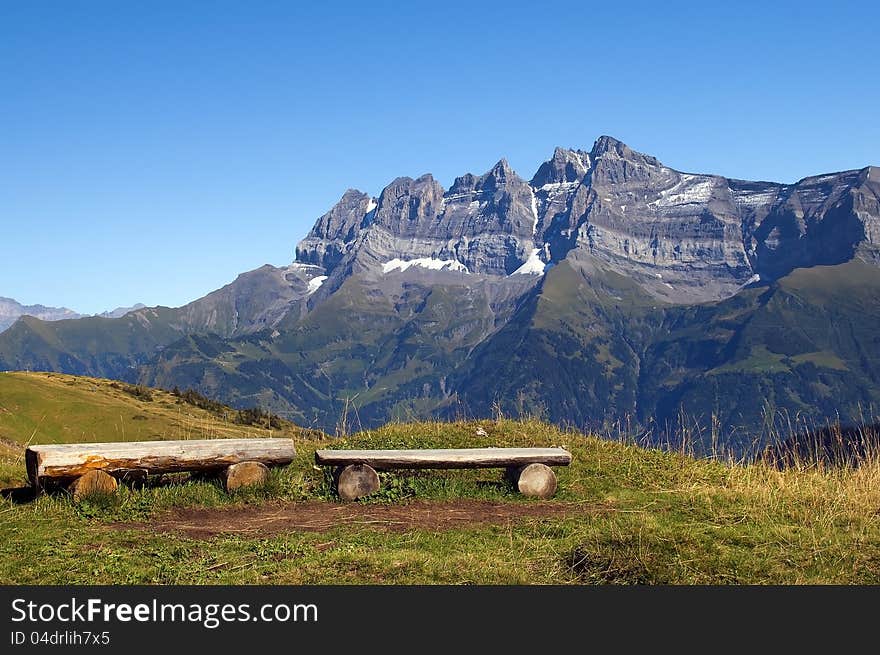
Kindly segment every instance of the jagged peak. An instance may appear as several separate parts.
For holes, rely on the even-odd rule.
[[[580,150],[567,149],[557,146],[550,160],[543,162],[529,183],[534,187],[539,188],[547,184],[571,183],[581,180],[589,170],[591,164],[590,153]]]
[[[477,184],[477,188],[494,188],[505,185],[509,182],[521,180],[509,164],[506,158],[502,158],[485,174],[478,179]]]
[[[579,149],[565,148],[557,145],[554,149],[553,155],[551,160],[558,161],[569,161],[573,159],[583,162],[583,157],[589,157],[589,152]]]
[[[388,190],[392,188],[407,187],[411,186],[415,181],[412,177],[406,176],[400,176],[395,178],[388,184],[384,187],[382,193],[384,193]]]
[[[371,199],[370,195],[355,188],[348,188],[342,195],[338,201],[318,220],[336,214],[341,211],[347,211],[361,203],[367,202]]]
[[[384,188],[380,194],[378,201],[379,211],[382,212],[382,207],[387,205],[389,201],[393,202],[398,198],[409,195],[431,195],[442,196],[444,192],[442,185],[435,179],[431,173],[426,173],[415,179],[407,176],[396,178]]]
[[[598,157],[609,152],[614,152],[621,154],[625,151],[630,150],[626,144],[619,140],[608,135],[601,135],[594,143],[591,153],[592,157]]]
[[[474,190],[478,181],[477,177],[471,173],[466,173],[466,174],[455,178],[453,184],[449,190],[448,194],[451,195],[469,192]]]
[[[348,212],[355,208],[360,204],[369,202],[373,199],[370,195],[355,188],[348,188],[342,195],[340,199],[333,205],[333,207],[318,219],[315,227],[335,216],[342,212]]]
[[[370,197],[367,193],[355,188],[348,188],[343,194],[340,201],[343,201],[349,199],[355,198]]]
[[[427,184],[431,185],[435,185],[442,186],[435,179],[431,173],[426,173],[415,179],[415,184],[420,185]]]
[[[510,174],[514,172],[506,158],[502,157],[492,168],[489,172],[491,174]]]
[[[602,135],[596,140],[590,154],[591,159],[594,161],[611,158],[622,159],[647,165],[654,166],[663,166],[655,157],[641,153],[632,149],[625,143],[613,137],[606,135]]]

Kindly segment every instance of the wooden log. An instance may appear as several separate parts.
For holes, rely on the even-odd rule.
[[[315,455],[315,462],[320,465],[344,466],[361,463],[380,470],[396,468],[442,468],[446,469],[467,468],[503,468],[524,466],[531,463],[541,463],[547,465],[568,465],[571,461],[571,453],[561,448],[465,448],[461,449],[363,450],[316,450]]]
[[[549,498],[553,496],[557,489],[557,479],[553,470],[547,466],[541,463],[532,463],[517,470],[516,478],[516,485],[519,491],[525,496],[541,498]]]
[[[380,483],[377,472],[367,464],[351,464],[343,468],[337,477],[337,492],[342,500],[355,500],[373,493],[379,489]]]
[[[225,470],[224,479],[225,487],[228,492],[244,487],[265,485],[268,480],[269,476],[269,468],[261,462],[247,461],[231,465]]]
[[[73,481],[68,488],[75,500],[80,500],[88,496],[95,494],[111,494],[116,492],[118,484],[115,478],[101,470],[90,470]]]
[[[91,470],[101,470],[113,475],[122,475],[131,470],[143,470],[150,474],[173,473],[187,471],[221,471],[231,465],[247,461],[256,461],[268,466],[288,465],[295,457],[295,447],[292,439],[268,438],[264,439],[229,439],[68,444],[29,446],[26,451],[26,466],[30,482],[37,488],[47,479],[74,479]]]

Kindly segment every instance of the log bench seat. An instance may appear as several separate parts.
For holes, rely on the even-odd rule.
[[[185,472],[222,476],[228,490],[267,480],[269,466],[282,466],[291,463],[295,456],[294,440],[279,438],[255,438],[251,439],[218,439],[31,445],[24,451],[28,478],[35,490],[41,491],[47,483],[68,485],[75,496],[85,495],[91,492],[115,490],[118,478],[133,477],[141,478],[148,475]]]
[[[378,470],[403,469],[452,469],[505,468],[507,475],[524,495],[545,498],[552,496],[557,488],[556,476],[550,466],[565,466],[570,464],[572,458],[569,452],[561,448],[462,448],[456,449],[362,450],[316,450],[315,455],[315,464],[336,467],[337,490],[341,498],[351,501],[379,490]]]

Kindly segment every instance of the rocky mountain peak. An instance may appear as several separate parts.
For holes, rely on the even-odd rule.
[[[595,161],[602,159],[607,161],[617,159],[629,161],[637,164],[658,167],[662,166],[659,160],[654,157],[634,150],[621,141],[611,136],[603,135],[598,138],[594,144],[590,154],[591,159]]]
[[[505,158],[501,158],[480,180],[480,184],[478,184],[478,188],[489,189],[497,188],[505,185],[510,181],[522,181],[513,170]]]
[[[340,261],[364,225],[366,216],[375,208],[375,202],[371,196],[358,190],[350,188],[344,193],[339,201],[326,213],[319,218],[310,232],[296,248],[296,259],[301,262],[330,268]]]
[[[535,174],[530,183],[534,187],[539,188],[549,184],[560,184],[578,182],[586,175],[590,167],[590,154],[586,151],[566,149],[557,146],[550,160],[543,163]]]
[[[595,143],[589,155],[593,163],[592,178],[593,182],[600,185],[605,184],[617,185],[630,183],[643,184],[659,175],[666,178],[669,171],[655,157],[638,152],[630,148],[624,143],[610,136],[601,136]]]
[[[469,173],[455,178],[453,184],[449,190],[448,195],[456,195],[471,192],[475,189],[478,179],[475,175]]]
[[[436,216],[442,204],[444,189],[429,173],[414,179],[407,177],[397,178],[382,191],[379,198],[374,220],[375,224],[383,226],[393,234],[400,235],[412,234],[423,228],[423,224]]]

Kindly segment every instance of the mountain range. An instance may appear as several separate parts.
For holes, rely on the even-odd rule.
[[[78,313],[68,308],[47,307],[40,304],[26,306],[10,298],[0,297],[0,332],[4,331],[22,316],[27,315],[46,321],[53,321],[82,318],[87,315]],[[107,318],[119,318],[129,312],[146,307],[142,302],[130,307],[121,307],[96,315]]]
[[[38,304],[26,306],[10,298],[0,297],[0,332],[6,329],[10,326],[21,316],[27,314],[46,321],[81,318],[81,315],[67,308],[61,308],[49,307]]]
[[[295,248],[295,262],[284,267],[264,266],[181,308],[142,308],[118,318],[95,317],[50,322],[26,315],[0,335],[0,369],[50,370],[194,389],[234,405],[264,407],[304,424],[332,430],[342,416],[365,427],[395,419],[528,413],[591,430],[623,426],[655,439],[695,428],[695,439],[720,439],[737,448],[764,438],[772,421],[862,420],[880,401],[880,168],[871,167],[805,178],[794,184],[749,181],[678,171],[605,135],[589,151],[558,148],[529,180],[521,179],[503,159],[482,175],[465,174],[446,189],[430,175],[396,178],[376,197],[350,188]]]

